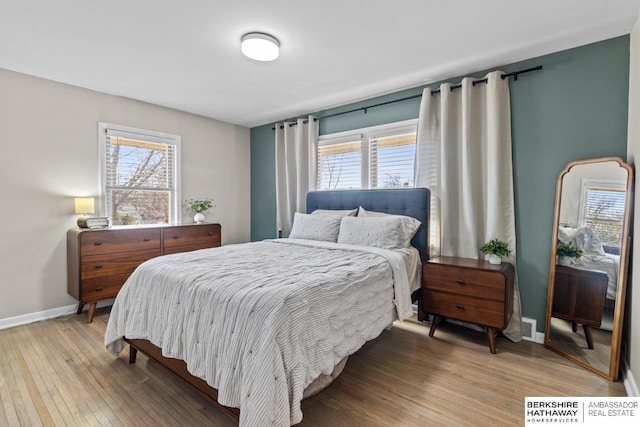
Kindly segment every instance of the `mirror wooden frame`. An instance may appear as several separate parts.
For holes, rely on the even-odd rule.
[[[616,156],[570,162],[560,174],[557,181],[554,219],[549,276],[544,346],[581,366],[602,376],[612,381],[617,381],[618,377],[623,322],[627,285],[629,254],[631,244],[629,235],[630,223],[633,201],[633,186],[634,176],[632,167]],[[573,167],[604,162],[615,162],[627,172],[627,176],[624,219],[621,241],[620,256],[620,265],[616,293],[616,300],[614,312],[610,359],[608,372],[597,368],[553,346],[550,340],[552,311],[556,269],[556,256],[563,178]]]

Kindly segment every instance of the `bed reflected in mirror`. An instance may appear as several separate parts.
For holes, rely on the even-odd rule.
[[[607,378],[616,381],[618,376],[620,345],[627,277],[629,224],[633,175],[631,168],[619,158],[603,158],[573,162],[566,167],[558,178],[550,273],[545,340],[546,347]]]

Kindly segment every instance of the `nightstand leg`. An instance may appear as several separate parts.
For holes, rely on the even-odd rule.
[[[489,343],[490,351],[493,354],[497,353],[496,352],[496,347],[495,336],[496,332],[494,328],[491,328],[487,327],[486,330],[487,335]]]
[[[84,304],[80,302],[77,309],[76,314],[81,314],[82,310],[83,310]]]
[[[97,304],[97,302],[94,302],[90,303],[88,314],[87,323],[92,323],[94,317]]]
[[[441,318],[439,315],[435,315],[432,321],[431,328],[430,326],[429,336],[432,337],[433,337],[434,334],[439,322],[440,322]]]
[[[582,324],[583,328],[588,347],[590,349],[594,349],[594,347],[592,335],[592,331],[590,326]]]

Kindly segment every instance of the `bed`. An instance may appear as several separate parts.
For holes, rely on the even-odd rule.
[[[319,210],[346,211],[357,209],[369,215],[368,219],[347,218],[347,214],[337,216],[340,229],[337,243],[305,238],[304,228],[298,227],[296,237],[222,247],[160,257],[146,262],[133,273],[116,298],[105,334],[105,346],[118,355],[129,343],[131,363],[139,349],[186,380],[226,411],[239,419],[240,425],[292,425],[301,421],[300,400],[321,378],[325,384],[335,376],[348,356],[389,327],[396,318],[404,319],[411,314],[411,294],[419,287],[420,259],[427,252],[429,193],[427,189],[396,189],[316,192],[307,194],[307,213]],[[396,224],[396,217],[380,217],[379,212],[417,219],[420,223],[408,248],[383,248],[354,244],[370,235],[361,232],[363,225],[380,224],[374,235],[391,223]],[[312,215],[297,215],[294,224],[318,224]],[[318,215],[333,227],[336,221],[328,215]],[[316,226],[306,229],[312,234],[318,231]]]

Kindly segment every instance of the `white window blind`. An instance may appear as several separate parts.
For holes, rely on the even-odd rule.
[[[374,137],[370,139],[370,187],[413,187],[414,183],[414,165],[415,155],[416,133],[399,134],[383,137]]]
[[[357,188],[404,187],[414,187],[414,169],[417,119],[402,122],[383,125],[346,132],[321,136],[318,145],[318,177],[319,189],[324,190]]]
[[[320,189],[325,190],[357,188],[361,188],[362,158],[362,141],[359,135],[345,140],[327,140],[319,142],[318,151],[318,183]]]
[[[593,230],[603,244],[609,246],[620,247],[622,238],[621,233],[623,228],[626,194],[625,183],[594,183],[587,181],[583,183],[581,214],[580,224]]]
[[[180,137],[166,134],[112,125],[101,124],[101,157],[103,201],[104,215],[109,216],[113,225],[130,224],[151,224],[179,222],[179,159]]]

